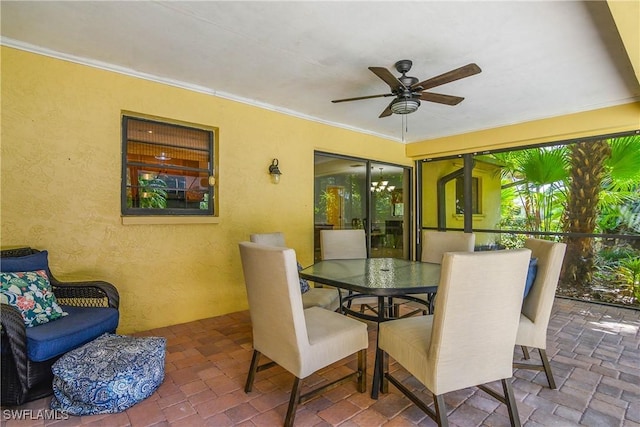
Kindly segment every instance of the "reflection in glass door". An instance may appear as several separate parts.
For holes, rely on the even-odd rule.
[[[408,258],[408,253],[405,254],[405,232],[408,228],[405,221],[405,202],[408,198],[408,182],[405,178],[405,169],[401,167],[376,163],[371,163],[371,184],[369,189],[371,196],[371,223],[370,238],[371,244],[370,257]]]
[[[326,205],[325,212],[327,224],[332,224],[334,229],[340,229],[344,228],[343,224],[344,220],[344,206],[345,190],[343,186],[327,185],[325,197],[326,197]]]
[[[410,255],[409,233],[410,229],[409,214],[411,210],[409,206],[411,169],[400,166],[373,162],[361,159],[348,158],[317,152],[315,156],[314,223],[314,236],[315,260],[319,260],[320,252],[319,234],[321,229],[364,229],[366,233],[368,253],[370,257],[391,257],[408,259]]]

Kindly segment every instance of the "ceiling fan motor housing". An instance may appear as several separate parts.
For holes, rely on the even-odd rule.
[[[406,87],[404,88],[409,88],[420,81],[414,77],[406,76],[406,73],[411,69],[412,65],[412,60],[401,60],[395,63],[395,69],[403,75],[397,79]]]
[[[412,77],[403,75],[397,79],[402,82],[404,85],[404,86],[408,88],[412,86],[417,83],[418,83],[418,79],[416,77]]]

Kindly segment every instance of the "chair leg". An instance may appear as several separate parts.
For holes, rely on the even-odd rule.
[[[433,314],[434,312],[435,303],[436,293],[432,293],[428,294],[428,300],[427,298],[429,310],[429,314]],[[424,314],[426,315],[427,313],[425,312]]]
[[[392,376],[389,372],[385,372],[385,377],[390,382],[405,396],[421,410],[437,423],[441,426],[448,426],[448,423],[446,411],[446,406],[442,395],[433,395],[435,407],[435,411],[433,410],[424,402],[396,378]]]
[[[436,419],[435,420],[438,424],[438,426],[443,427],[448,427],[448,421],[447,416],[446,405],[444,401],[443,395],[433,395]]]
[[[289,403],[284,425],[286,427],[292,427],[294,423],[296,413],[299,400],[300,400],[301,380],[297,377],[295,377],[292,389]]]
[[[254,350],[246,382],[245,387],[245,393],[251,392],[255,376],[258,368],[258,364],[261,353],[256,350]]]
[[[366,392],[366,380],[367,348],[358,351],[357,362],[358,366],[357,370],[336,380],[318,387],[301,396],[302,380],[295,376],[284,425],[287,426],[293,426],[294,421],[298,405],[311,399],[323,392],[335,388],[348,381],[352,381],[355,376],[357,379],[357,390],[362,393]],[[254,350],[250,367],[245,387],[245,392],[250,392],[253,384],[256,373],[276,365],[273,361],[264,364],[260,366],[259,361],[261,354],[258,350]]]
[[[383,352],[381,361],[383,374],[382,373],[381,392],[384,393],[388,393],[389,391],[389,383],[387,379],[386,381],[386,374],[384,374],[389,372],[389,356],[385,353],[387,352]]]
[[[544,371],[546,375],[549,387],[552,389],[556,389],[557,387],[553,375],[550,364],[544,349],[538,349],[539,355],[542,363],[541,365],[537,364],[525,363],[515,363],[514,361],[513,367],[519,369],[528,369],[533,370]],[[529,359],[529,354],[527,349],[526,351],[526,347],[522,346],[525,359]]]
[[[521,347],[523,354],[523,359],[525,360],[529,360],[530,358],[529,351],[528,353],[528,348],[525,346],[521,346]]]
[[[357,390],[361,393],[366,392],[366,371],[367,373],[366,364],[367,364],[366,357],[367,349],[363,349],[358,352],[358,368],[359,376],[357,382]]]
[[[521,425],[520,421],[516,402],[515,398],[511,384],[510,379],[503,379],[501,380],[505,398],[505,403],[507,407],[511,424],[512,427],[520,427]]]
[[[337,288],[337,290],[339,298],[339,305],[337,309],[335,311],[341,314],[347,315],[346,314],[346,313],[343,309],[343,301],[342,294],[340,288]]]
[[[552,389],[556,389],[556,385],[555,382],[549,362],[546,353],[546,351],[542,349],[538,349],[539,354],[542,361],[543,366],[545,373],[546,374],[549,386]]]

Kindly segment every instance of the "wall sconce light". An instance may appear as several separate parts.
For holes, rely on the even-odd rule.
[[[274,184],[278,184],[280,180],[280,175],[282,174],[278,167],[279,162],[278,159],[273,159],[272,163],[269,167],[269,173],[271,176],[272,181]]]

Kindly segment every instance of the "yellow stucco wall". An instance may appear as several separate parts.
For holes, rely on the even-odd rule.
[[[49,250],[51,270],[62,280],[99,279],[114,283],[121,293],[121,321],[118,333],[128,333],[243,310],[247,306],[237,245],[253,232],[284,231],[289,245],[297,250],[302,265],[313,262],[313,152],[318,150],[411,165],[402,144],[167,85],[13,49],[2,46],[1,187],[1,246],[27,246]],[[216,172],[219,181],[220,217],[219,224],[122,225],[120,211],[121,136],[120,123],[122,110],[219,128],[219,166]],[[278,158],[283,175],[279,185],[271,184],[267,170],[272,158]]]

